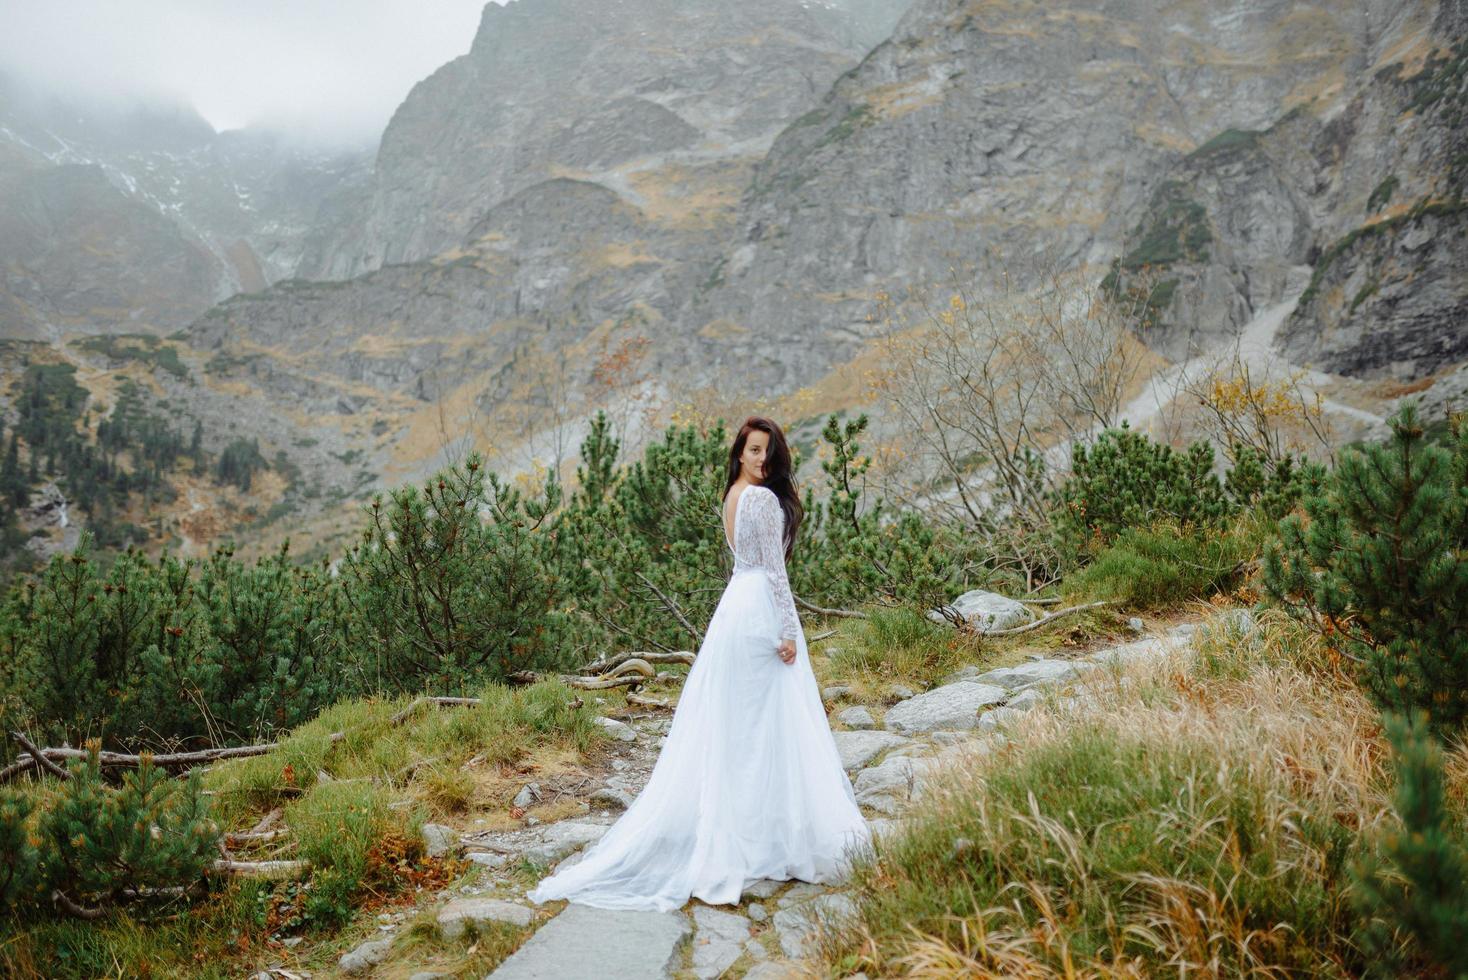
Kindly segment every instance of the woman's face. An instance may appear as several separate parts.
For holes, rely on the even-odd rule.
[[[742,474],[746,481],[759,484],[764,478],[764,467],[769,438],[768,434],[761,430],[750,430],[746,438],[745,444],[740,458]]]

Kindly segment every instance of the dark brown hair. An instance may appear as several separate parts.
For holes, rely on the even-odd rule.
[[[756,429],[765,432],[768,438],[764,467],[765,473],[761,484],[774,492],[784,514],[784,551],[786,560],[790,558],[796,533],[803,518],[803,509],[791,470],[791,458],[786,440],[780,426],[768,417],[750,416],[743,423],[730,449],[724,499],[740,474],[740,459],[750,432]]]

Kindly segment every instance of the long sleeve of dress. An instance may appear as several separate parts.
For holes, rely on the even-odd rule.
[[[774,492],[767,488],[755,486],[744,492],[755,494],[748,502],[758,548],[757,562],[770,581],[781,620],[780,638],[793,640],[799,631],[799,622],[786,570],[783,543],[784,513]]]

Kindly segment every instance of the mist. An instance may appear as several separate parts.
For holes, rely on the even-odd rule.
[[[470,49],[486,0],[435,0],[431,5],[409,0],[165,0],[56,0],[42,4],[21,0],[0,0],[0,72],[34,92],[98,110],[126,110],[143,105],[190,105],[217,131],[247,127],[268,128],[300,141],[326,145],[374,145],[395,109],[416,82]]]

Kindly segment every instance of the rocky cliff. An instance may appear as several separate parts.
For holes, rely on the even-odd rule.
[[[790,421],[860,399],[841,373],[869,352],[873,296],[942,278],[950,266],[976,264],[1022,276],[1037,251],[1111,267],[1119,288],[1153,273],[1144,340],[1174,360],[1225,341],[1269,311],[1270,343],[1291,360],[1341,375],[1416,379],[1463,362],[1463,11],[1452,3],[1357,0],[1144,3],[1140,0],[1074,0],[1045,6],[1011,0],[756,0],[741,2],[519,0],[487,7],[471,50],[417,85],[392,118],[370,174],[320,182],[314,221],[274,254],[297,275],[219,304],[187,329],[184,357],[199,367],[196,384],[163,379],[167,396],[215,425],[257,429],[323,481],[340,458],[340,493],[409,477],[434,463],[442,435],[478,416],[498,443],[519,438],[514,412],[546,427],[567,403],[579,411],[605,394],[596,352],[635,343],[661,394],[709,387],[738,403],[826,386],[828,405],[789,408]]]
[[[562,177],[597,181],[667,226],[706,228],[726,217],[754,164],[780,129],[809,105],[889,27],[907,0],[860,0],[851,11],[837,3],[766,0],[726,3],[715,0],[517,0],[505,5],[487,4],[472,49],[415,86],[393,116],[377,152],[370,203],[359,221],[317,245],[299,267],[302,278],[345,278],[388,264],[422,259],[458,245],[493,206],[542,181]]]

